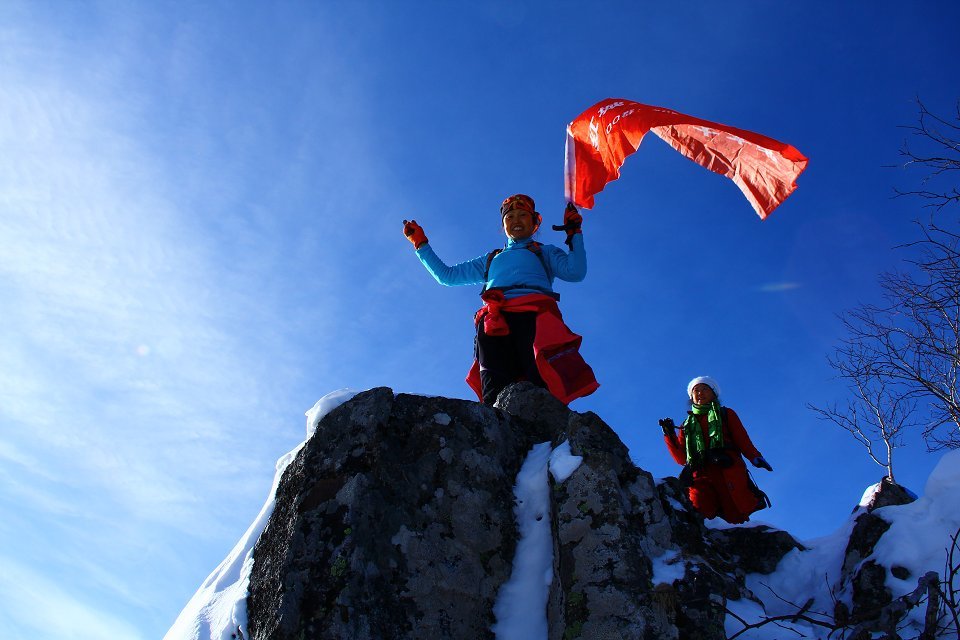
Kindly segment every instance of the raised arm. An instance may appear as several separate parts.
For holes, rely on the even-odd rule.
[[[566,281],[575,282],[582,281],[585,277],[587,269],[586,256],[583,242],[582,227],[583,219],[573,204],[569,202],[564,214],[564,225],[552,227],[556,230],[565,230],[567,234],[566,244],[570,249],[569,253],[558,248],[550,253],[551,268],[554,276]]]
[[[423,244],[416,252],[417,256],[428,271],[441,284],[447,286],[482,284],[486,259],[486,255],[480,256],[472,260],[449,266],[437,255],[429,244]]]
[[[664,418],[659,421],[664,437],[664,441],[671,455],[678,464],[685,465],[687,461],[683,429],[681,428],[678,436],[675,425],[671,418]]]
[[[403,233],[415,247],[417,256],[428,271],[440,284],[448,286],[476,284],[482,283],[485,267],[486,256],[482,256],[469,261],[450,266],[446,265],[433,250],[421,226],[417,224],[415,220],[404,220]]]
[[[552,274],[563,281],[578,282],[585,278],[587,270],[587,263],[582,234],[572,235],[571,242],[572,247],[569,253],[558,247],[551,247],[547,255]]]

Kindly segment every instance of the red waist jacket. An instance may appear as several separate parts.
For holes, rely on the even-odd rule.
[[[476,312],[475,323],[484,322],[484,332],[489,335],[505,335],[510,332],[501,312],[537,312],[536,329],[533,347],[538,371],[551,394],[566,404],[579,397],[583,397],[595,391],[599,386],[592,370],[579,353],[582,337],[572,332],[563,321],[562,316],[555,300],[547,295],[531,294],[508,299],[499,290],[489,290],[483,294],[485,304]],[[482,389],[479,364],[475,359],[466,380],[482,402]]]

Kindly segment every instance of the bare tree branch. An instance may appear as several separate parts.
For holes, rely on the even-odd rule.
[[[880,274],[883,303],[862,305],[841,316],[846,335],[828,361],[848,387],[852,397],[846,408],[812,407],[818,415],[848,431],[867,451],[868,455],[893,478],[893,451],[899,444],[899,433],[919,426],[929,451],[960,448],[960,230],[956,222],[932,217],[928,222],[918,222],[920,237],[897,247],[907,253],[901,269]],[[906,147],[901,153],[912,163],[927,168],[931,176],[960,170],[960,101],[954,121],[935,116],[919,101],[918,124],[906,128],[941,152],[921,155]],[[952,191],[933,194],[942,205],[960,196],[955,186]],[[916,412],[922,421],[914,424],[909,417]],[[950,174],[960,180],[960,173]]]
[[[905,141],[899,153],[905,159],[901,165],[905,168],[916,165],[926,170],[928,175],[921,181],[924,185],[935,177],[941,177],[949,172],[960,171],[960,101],[958,101],[954,120],[947,120],[932,113],[917,97],[916,101],[919,109],[917,124],[902,127],[911,133],[919,144],[919,152],[916,146],[912,147]],[[905,196],[915,196],[927,201],[927,206],[939,211],[948,205],[960,203],[960,191],[955,187],[940,190],[924,189],[903,191],[895,190],[896,197]]]

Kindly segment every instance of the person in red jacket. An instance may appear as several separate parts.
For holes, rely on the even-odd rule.
[[[743,460],[744,455],[756,467],[772,471],[772,467],[763,457],[752,442],[738,416],[733,410],[720,404],[720,387],[712,377],[700,376],[690,381],[686,390],[692,406],[678,433],[671,417],[660,420],[665,442],[674,460],[685,467],[680,478],[688,488],[688,496],[694,507],[708,520],[718,516],[733,524],[747,522],[751,513],[769,506],[768,498],[751,480]]]

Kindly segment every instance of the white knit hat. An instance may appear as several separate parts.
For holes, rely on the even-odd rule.
[[[716,380],[708,376],[699,376],[690,381],[687,386],[687,397],[692,399],[692,391],[695,386],[699,384],[705,384],[712,389],[719,402],[720,394],[721,396],[720,388]]]

